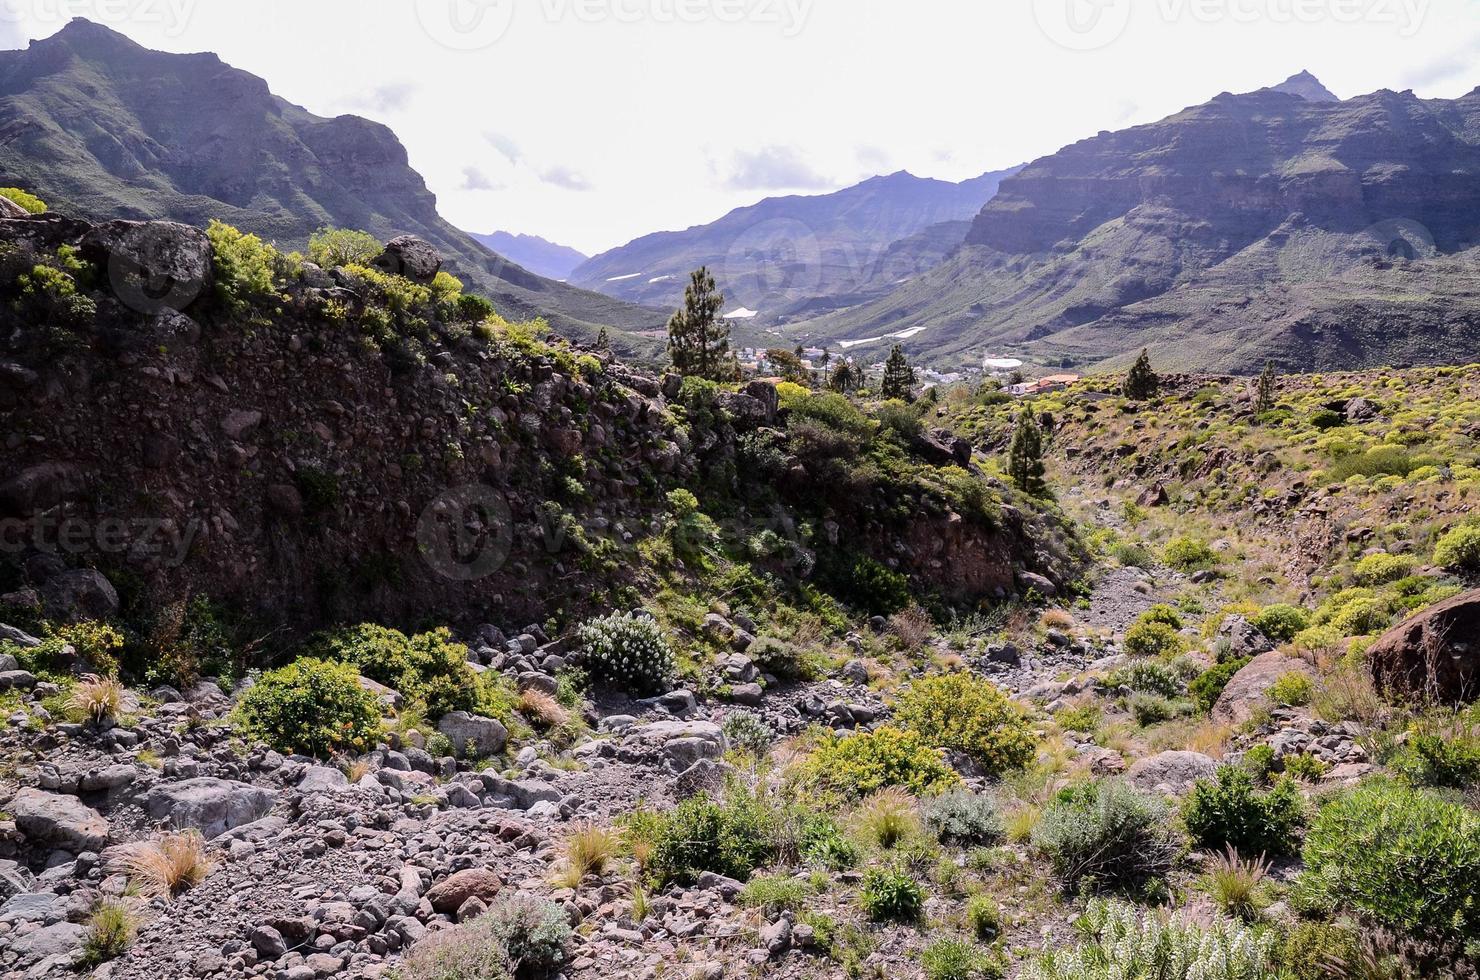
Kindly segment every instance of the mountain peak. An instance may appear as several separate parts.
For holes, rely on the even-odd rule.
[[[1275,91],[1295,95],[1313,102],[1340,102],[1340,98],[1330,91],[1308,70],[1304,70],[1291,76],[1281,83],[1270,87],[1267,91]]]

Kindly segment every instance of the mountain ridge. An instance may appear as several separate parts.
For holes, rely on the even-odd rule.
[[[559,281],[565,281],[578,266],[590,257],[574,248],[553,242],[537,235],[525,234],[515,234],[503,231],[496,231],[488,234],[468,233],[473,239],[498,254],[542,276]]]
[[[411,232],[425,238],[441,251],[449,269],[489,296],[504,315],[521,320],[543,314],[557,329],[592,337],[601,325],[632,332],[660,327],[663,315],[551,281],[487,250],[439,216],[434,195],[410,165],[405,148],[387,126],[355,116],[321,117],[272,93],[266,80],[228,65],[213,53],[175,54],[150,50],[103,26],[78,17],[55,34],[24,49],[0,52],[0,180],[25,186],[56,206],[95,221],[113,217],[168,218],[199,225],[214,217],[288,246],[301,248],[312,231],[324,225],[361,228],[384,239]],[[642,338],[623,337],[630,350],[643,346]]]
[[[904,170],[874,177],[830,194],[776,196],[730,211],[717,220],[678,231],[656,231],[594,257],[573,272],[571,282],[632,301],[674,305],[680,300],[688,272],[702,264],[712,268],[731,304],[761,311],[768,318],[784,319],[795,310],[824,300],[878,289],[875,280],[891,246],[942,222],[969,220],[995,192],[1002,178],[1017,168],[1008,168],[957,183],[915,176]],[[930,252],[915,264],[927,267],[942,256]]]
[[[1469,253],[1480,227],[1480,94],[1438,101],[1384,90],[1333,103],[1268,88],[1240,95],[1225,93],[1159,121],[1082,140],[1032,162],[1007,179],[975,219],[962,247],[947,262],[866,305],[790,325],[798,342],[830,342],[919,328],[904,345],[911,354],[969,364],[1003,348],[1041,364],[1116,365],[1143,346],[1159,344],[1168,367],[1256,372],[1271,355],[1288,368],[1328,369],[1459,358],[1480,339],[1479,276]]]

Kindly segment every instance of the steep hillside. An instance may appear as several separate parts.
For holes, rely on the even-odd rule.
[[[100,25],[79,19],[23,51],[0,52],[0,182],[27,187],[59,209],[89,219],[168,218],[198,225],[216,217],[291,249],[302,247],[313,230],[328,225],[365,229],[383,239],[412,232],[435,244],[456,273],[480,287],[510,318],[549,317],[553,326],[577,336],[592,336],[599,326],[635,331],[662,326],[664,316],[554,282],[495,255],[443,220],[421,176],[408,165],[406,150],[387,127],[351,115],[322,119],[270,93],[266,81],[224,64],[213,54],[178,55],[151,51]]]
[[[1480,337],[1472,247],[1480,225],[1480,91],[1450,102],[1385,91],[1338,102],[1268,89],[1244,95],[1224,95],[1153,124],[1087,139],[1031,164],[1007,180],[975,220],[964,247],[944,264],[873,303],[795,326],[797,338],[835,340],[919,328],[905,348],[920,355],[974,362],[986,351],[1011,351],[1039,364],[1091,364],[1150,345],[1167,368],[1254,371],[1269,357],[1290,368],[1340,368],[1408,361],[1441,362],[1464,358]]]
[[[809,301],[821,301],[832,307],[875,286],[886,263],[905,246],[895,244],[940,223],[967,220],[996,192],[999,182],[1014,170],[989,173],[958,184],[915,177],[905,171],[875,178],[829,195],[774,197],[735,211],[712,223],[677,232],[657,232],[595,257],[576,270],[571,281],[627,300],[668,307],[680,302],[689,271],[706,264],[714,271],[730,305],[759,311],[765,319],[786,319]],[[933,245],[906,264],[923,270],[941,251]]]
[[[969,604],[1015,590],[1017,571],[1067,569],[1071,562],[1020,510],[1004,519],[992,489],[959,469],[972,461],[927,438],[896,440],[841,398],[817,403],[848,430],[834,439],[818,426],[789,435],[785,417],[809,413],[811,401],[781,406],[769,384],[744,392],[642,375],[574,348],[547,345],[531,327],[496,318],[444,276],[426,285],[367,269],[301,270],[271,248],[170,223],[90,225],[51,215],[0,220],[5,294],[0,400],[12,438],[0,498],[6,517],[51,522],[59,509],[86,522],[137,518],[155,550],[87,552],[88,561],[163,598],[201,591],[295,626],[348,616],[555,617],[643,586],[650,566],[636,558],[634,536],[667,514],[666,491],[692,487],[713,517],[731,520],[742,539],[779,520],[792,531],[776,545],[807,555],[804,568],[845,584],[859,560],[898,569],[945,602]],[[461,516],[476,511],[485,527],[472,543],[492,550],[498,560],[471,579],[430,555]],[[141,297],[136,266],[154,283],[200,280],[215,267],[215,289],[169,290],[188,300],[189,317]],[[12,586],[30,578],[24,566],[14,566]],[[830,447],[803,455],[813,437]]]
[[[548,241],[538,236],[522,234],[513,234],[500,231],[489,234],[470,233],[470,237],[507,259],[539,275],[561,281],[568,279],[576,268],[588,259],[587,255],[573,248]]]

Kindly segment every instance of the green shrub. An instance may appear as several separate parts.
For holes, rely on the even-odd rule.
[[[1189,684],[1189,691],[1199,708],[1204,711],[1211,711],[1224,690],[1235,674],[1250,662],[1254,658],[1244,657],[1216,664],[1202,673]]]
[[[1345,417],[1340,413],[1330,409],[1320,409],[1313,413],[1310,418],[1311,425],[1321,431],[1345,425]]]
[[[1376,476],[1390,475],[1404,477],[1426,461],[1416,460],[1407,449],[1397,446],[1378,446],[1365,451],[1339,457],[1326,471],[1327,479],[1333,482],[1343,482],[1354,476],[1369,478]]]
[[[1385,554],[1374,554],[1365,557],[1358,562],[1354,570],[1354,577],[1357,582],[1366,585],[1377,585],[1395,582],[1411,575],[1417,566],[1416,560],[1409,556]]]
[[[1170,655],[1181,651],[1185,645],[1183,639],[1176,629],[1164,622],[1139,622],[1132,625],[1125,634],[1125,649],[1131,655],[1144,657]]]
[[[964,672],[927,676],[912,683],[902,696],[896,708],[896,717],[901,725],[920,734],[933,746],[963,753],[987,774],[996,775],[1023,768],[1032,760],[1038,740],[1024,711],[993,684]]]
[[[926,802],[924,806],[924,815],[926,823],[941,841],[963,846],[994,844],[1004,836],[1004,828],[995,801],[990,797],[961,789],[946,792]]]
[[[1480,898],[1474,884],[1480,880],[1480,815],[1431,793],[1382,782],[1370,782],[1335,798],[1320,810],[1307,835],[1303,852],[1305,869],[1301,891],[1360,911],[1382,923],[1416,933],[1434,933],[1464,941],[1480,940]]]
[[[240,726],[251,736],[286,754],[304,754],[322,758],[347,750],[364,751],[372,746],[379,733],[381,714],[378,698],[360,685],[358,672],[352,666],[311,658],[302,658],[287,666],[264,674],[242,698],[237,709]]]
[[[1133,691],[1157,694],[1167,698],[1179,697],[1183,692],[1183,685],[1180,675],[1169,665],[1156,660],[1132,662],[1114,671],[1107,678],[1107,683],[1114,687],[1126,687]]]
[[[855,866],[860,858],[859,847],[830,816],[823,814],[812,814],[804,821],[797,839],[798,850],[803,860],[810,864],[833,870],[841,870]]]
[[[842,599],[872,614],[889,615],[908,607],[913,599],[908,577],[887,568],[868,556],[858,556],[832,575]]]
[[[760,715],[746,711],[734,711],[727,715],[722,725],[722,730],[730,746],[734,749],[759,757],[764,756],[775,738],[775,734]]]
[[[95,967],[123,955],[133,944],[137,937],[139,921],[136,915],[127,904],[111,900],[103,900],[95,909],[89,918],[82,948],[82,964],[87,967]]]
[[[1183,803],[1182,812],[1184,824],[1193,840],[1204,849],[1218,851],[1230,846],[1244,855],[1282,856],[1293,853],[1298,845],[1298,832],[1304,824],[1304,801],[1290,779],[1281,779],[1269,792],[1256,789],[1254,775],[1246,769],[1232,766],[1221,766],[1216,775],[1216,782],[1199,779]]]
[[[1135,692],[1127,701],[1126,706],[1141,727],[1146,727],[1165,722],[1192,712],[1192,706],[1187,701],[1176,701],[1159,694],[1144,692]]]
[[[1205,541],[1189,536],[1180,536],[1169,541],[1163,549],[1162,560],[1169,566],[1185,571],[1203,568],[1209,568],[1217,564],[1217,556]]]
[[[1329,770],[1329,765],[1309,752],[1287,756],[1283,759],[1284,769],[1289,776],[1309,782],[1315,782],[1322,778]]]
[[[774,825],[770,814],[757,798],[736,790],[723,802],[718,802],[703,794],[684,800],[674,809],[659,817],[651,841],[650,874],[660,886],[673,882],[686,886],[692,885],[701,873],[708,871],[742,880],[748,879],[752,871],[766,862],[774,852]]]
[[[240,311],[273,295],[275,290],[276,273],[280,260],[278,251],[255,235],[246,234],[223,222],[212,220],[206,231],[213,250],[215,288],[222,303],[233,311]]]
[[[918,919],[924,904],[925,894],[924,887],[903,869],[895,867],[870,868],[864,874],[859,896],[860,907],[869,918],[876,921],[913,921]]]
[[[1465,789],[1480,783],[1480,731],[1460,730],[1446,733],[1438,730],[1420,728],[1409,733],[1408,738],[1389,764],[1405,782],[1412,786]]]
[[[32,215],[44,214],[48,209],[46,204],[39,198],[19,188],[11,187],[0,188],[0,196],[8,199],[17,204]]]
[[[454,641],[449,630],[443,628],[409,637],[394,629],[367,623],[321,634],[313,639],[305,652],[310,656],[355,665],[361,674],[398,691],[406,698],[423,706],[427,716],[434,721],[451,711],[471,711],[478,707],[477,677],[467,662],[467,647]]]
[[[1246,751],[1240,761],[1240,765],[1259,783],[1266,784],[1276,770],[1278,761],[1272,746],[1262,743],[1252,747]]]
[[[761,909],[772,917],[786,911],[799,912],[812,890],[805,881],[790,877],[772,876],[757,876],[748,882],[740,894],[739,901],[743,907]]]
[[[1183,911],[1168,916],[1154,911],[1146,911],[1124,903],[1093,900],[1077,926],[1090,939],[1072,950],[1047,952],[1024,973],[1025,980],[1150,980],[1274,980],[1278,975],[1274,954],[1275,935],[1267,930],[1255,930],[1221,916],[1205,926]]]
[[[900,787],[922,796],[941,792],[959,784],[961,778],[942,758],[940,752],[915,731],[886,726],[871,732],[859,732],[842,736],[832,732],[823,733],[815,751],[802,767],[802,779],[842,798],[858,799],[886,787]]]
[[[350,265],[367,266],[384,252],[382,244],[377,238],[364,231],[326,227],[315,232],[310,236],[308,248],[308,260],[323,268],[329,269]]]
[[[921,964],[926,980],[998,980],[1003,974],[1001,967],[993,958],[972,944],[955,938],[943,937],[932,942],[921,954]]]
[[[1167,808],[1159,799],[1139,793],[1121,781],[1105,780],[1067,788],[1059,792],[1043,812],[1031,835],[1032,844],[1050,858],[1056,875],[1067,891],[1078,891],[1082,886],[1095,889],[1139,885],[1163,877],[1171,868],[1181,848],[1170,825]]]
[[[398,973],[400,980],[512,980],[513,968],[504,945],[494,933],[494,920],[487,914],[459,926],[434,932],[412,945],[403,958]]]
[[[1309,704],[1315,689],[1314,681],[1306,674],[1300,671],[1290,671],[1283,674],[1268,688],[1267,695],[1270,701],[1277,706],[1296,707]]]
[[[500,897],[477,922],[487,921],[488,934],[505,950],[508,961],[519,976],[543,977],[556,972],[568,959],[571,936],[568,914],[561,905],[523,892]]]
[[[1136,622],[1141,623],[1161,623],[1169,626],[1174,630],[1180,630],[1184,625],[1181,615],[1176,608],[1164,603],[1154,605],[1138,616]]]
[[[593,680],[633,694],[644,695],[666,692],[676,671],[676,660],[659,624],[649,616],[615,613],[604,618],[591,620],[579,627],[577,637],[583,649],[583,665]]]
[[[1264,608],[1252,621],[1252,625],[1270,639],[1280,643],[1290,642],[1300,632],[1309,627],[1309,615],[1303,608],[1286,604],[1275,604]]]
[[[1480,572],[1480,525],[1471,524],[1453,528],[1440,538],[1436,546],[1433,559],[1434,563],[1442,567],[1468,572]]]
[[[807,653],[795,645],[774,637],[763,636],[757,638],[746,650],[746,654],[762,672],[767,673],[784,680],[819,680],[824,673],[823,664],[820,657]]]
[[[967,901],[966,912],[967,922],[972,932],[980,941],[994,941],[1002,932],[1001,912],[997,902],[986,894],[976,894]]]
[[[1357,959],[1359,939],[1351,928],[1330,923],[1302,921],[1297,923],[1285,936],[1280,948],[1280,960],[1293,980],[1332,980],[1333,976],[1360,976],[1344,969]],[[1370,980],[1380,980],[1375,976]]]
[[[1098,728],[1102,719],[1102,712],[1099,706],[1091,702],[1061,709],[1054,714],[1054,720],[1062,728],[1068,731],[1075,731],[1083,733],[1094,733]]]

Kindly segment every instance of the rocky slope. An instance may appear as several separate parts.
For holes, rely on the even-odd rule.
[[[324,226],[359,228],[383,238],[414,232],[436,245],[454,270],[493,299],[510,319],[548,316],[558,329],[592,338],[600,325],[627,332],[662,327],[663,315],[554,282],[490,252],[442,219],[421,176],[409,166],[406,150],[387,127],[355,116],[321,118],[272,94],[264,80],[224,64],[213,54],[179,55],[151,51],[98,24],[80,19],[22,51],[0,52],[0,181],[30,189],[53,207],[86,219],[165,218],[201,225],[216,217],[288,248],[302,248],[313,231]],[[651,350],[641,338],[631,339],[631,350]]]
[[[654,233],[592,258],[571,274],[574,283],[634,302],[670,307],[680,303],[689,272],[703,264],[715,272],[731,309],[742,307],[759,312],[767,320],[790,319],[803,310],[853,305],[906,275],[912,275],[932,266],[945,250],[960,244],[959,238],[942,247],[911,238],[933,226],[970,219],[1014,170],[1005,170],[958,183],[919,178],[905,172],[873,178],[829,195],[774,197],[732,212],[714,222],[680,231]]]
[[[548,345],[524,332],[478,334],[439,307],[399,313],[407,333],[374,340],[367,332],[385,319],[386,287],[355,273],[306,267],[279,280],[276,292],[245,302],[206,287],[217,257],[202,233],[185,225],[116,223],[97,227],[50,215],[0,220],[0,240],[9,243],[6,281],[75,247],[82,256],[49,295],[6,306],[0,395],[9,435],[0,507],[54,549],[58,520],[86,527],[80,560],[163,596],[207,592],[291,624],[354,617],[537,615],[590,601],[643,571],[630,557],[637,537],[666,511],[664,492],[690,485],[742,530],[751,522],[826,524],[834,553],[868,552],[964,602],[1013,591],[1015,571],[1062,572],[1063,562],[1031,527],[1039,516],[1014,510],[994,523],[971,514],[915,475],[873,488],[865,479],[851,496],[824,470],[789,453],[775,389],[763,383],[697,406],[673,377],[649,376],[562,344]],[[909,451],[911,472],[928,477],[972,460],[928,439]],[[46,564],[13,554],[7,584],[45,590]],[[741,453],[758,436],[774,440],[765,468],[742,462]],[[129,269],[172,287],[157,301],[141,296]],[[84,314],[72,307],[74,283],[94,285]],[[125,542],[102,545],[98,527],[126,525]],[[474,516],[482,522],[468,541],[454,534]]]
[[[1153,345],[1169,369],[1249,371],[1271,358],[1290,369],[1338,369],[1403,362],[1452,363],[1474,349],[1477,331],[1473,250],[1479,202],[1472,177],[1480,163],[1475,124],[1480,96],[1426,101],[1408,92],[1381,91],[1343,101],[1309,98],[1309,83],[1239,95],[1225,94],[1156,123],[1098,135],[1034,162],[1009,178],[977,217],[962,249],[937,269],[867,306],[797,325],[797,338],[837,340],[921,328],[904,346],[917,354],[973,362],[981,353],[1006,349],[1040,364],[1092,364]]]

